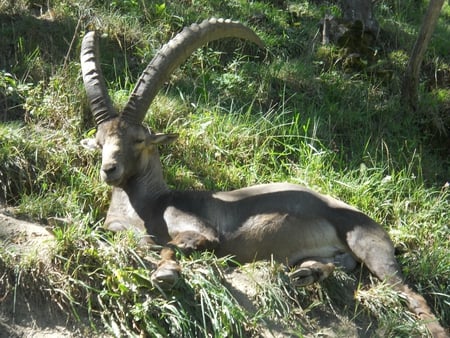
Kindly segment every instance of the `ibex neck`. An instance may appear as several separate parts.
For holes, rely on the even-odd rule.
[[[150,168],[144,171],[139,175],[130,178],[126,184],[123,188],[124,192],[128,195],[130,199],[138,199],[144,201],[154,200],[163,195],[168,193],[169,189],[164,179],[161,168]]]

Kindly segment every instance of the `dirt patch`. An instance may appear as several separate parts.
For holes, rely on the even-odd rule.
[[[9,215],[4,211],[0,211],[0,241],[2,242],[3,250],[17,257],[23,257],[29,255],[38,255],[37,259],[47,262],[49,250],[52,250],[54,243],[54,236],[45,226],[38,224],[16,219]]]
[[[11,268],[11,264],[6,265],[4,259],[22,264],[25,261],[40,265],[38,269],[45,269],[50,262],[50,253],[56,243],[53,235],[45,226],[38,224],[16,219],[3,210],[0,213],[0,338],[31,337],[35,338],[86,337],[89,327],[73,319],[71,315],[65,312],[55,304],[45,290],[45,286],[39,284],[39,280],[22,280],[29,277],[25,277],[19,272]]]

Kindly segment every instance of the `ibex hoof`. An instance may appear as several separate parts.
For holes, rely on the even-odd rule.
[[[177,282],[180,278],[180,274],[179,272],[180,268],[178,264],[174,262],[168,262],[159,266],[156,271],[155,270],[151,276],[151,280],[154,286],[163,289],[170,289],[174,287]]]
[[[307,261],[302,263],[300,267],[289,274],[291,281],[297,286],[305,286],[313,283],[319,281],[321,281],[328,277],[333,271],[335,267],[332,263],[325,264],[320,262],[312,261]]]
[[[312,269],[308,268],[299,268],[299,269],[292,271],[289,275],[289,277],[294,285],[300,287],[309,285],[317,281],[318,280],[314,274]]]

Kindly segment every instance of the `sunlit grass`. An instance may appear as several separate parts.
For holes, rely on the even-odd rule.
[[[258,55],[254,47],[228,41],[213,44],[195,53],[173,76],[154,101],[145,120],[156,132],[176,132],[180,134],[179,142],[161,149],[166,179],[172,188],[227,190],[261,183],[285,181],[301,184],[341,199],[357,207],[381,223],[394,241],[407,281],[425,296],[445,327],[450,321],[450,255],[448,161],[439,151],[442,145],[429,142],[429,125],[412,117],[398,123],[396,114],[400,108],[397,90],[411,39],[399,34],[416,32],[418,16],[411,5],[381,1],[378,9],[398,48],[384,57],[391,76],[389,82],[376,72],[348,72],[335,63],[339,51],[320,47],[314,39],[324,8],[304,1],[288,11],[268,2],[216,1],[200,0],[187,5],[174,0],[159,4],[136,1],[112,2],[54,2],[58,25],[68,18],[72,23],[83,17],[79,32],[75,32],[77,44],[84,31],[93,28],[102,29],[102,62],[111,96],[119,108],[124,105],[137,77],[158,47],[185,25],[213,15],[238,19],[255,27],[268,45],[268,56]],[[0,285],[4,293],[12,287],[33,287],[32,281],[42,282],[32,290],[48,295],[62,308],[82,318],[87,316],[100,331],[106,329],[115,336],[250,336],[264,333],[267,327],[294,335],[332,331],[347,337],[350,333],[405,336],[422,334],[422,328],[404,306],[404,300],[384,285],[373,282],[361,272],[346,274],[339,271],[326,282],[298,290],[290,284],[283,266],[273,261],[235,268],[229,258],[219,259],[208,253],[181,258],[183,278],[174,290],[162,292],[151,285],[150,275],[158,258],[157,252],[140,250],[132,234],[112,235],[103,231],[101,225],[108,206],[110,188],[100,182],[98,172],[100,154],[87,153],[78,142],[94,129],[80,77],[78,56],[74,53],[64,67],[41,57],[42,51],[20,49],[23,64],[13,66],[23,74],[0,73],[0,90],[8,109],[13,107],[22,118],[0,124],[0,202],[6,202],[17,215],[51,224],[57,244],[50,267],[13,264],[9,253],[0,247],[0,270],[6,271]],[[234,294],[226,278],[236,272],[244,275],[254,289],[246,304]],[[449,102],[445,90],[437,90],[425,97],[421,114],[431,108],[436,113]],[[448,65],[439,45],[427,61],[441,68]],[[25,13],[27,4],[18,1],[16,9],[8,8],[5,13]],[[447,32],[437,29],[439,43]],[[32,75],[30,65],[39,65],[39,71]],[[16,20],[14,28],[22,32],[21,21]]]

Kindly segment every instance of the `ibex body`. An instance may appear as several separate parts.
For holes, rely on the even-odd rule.
[[[299,268],[291,275],[301,284],[307,284],[328,277],[336,264],[350,271],[359,262],[364,263],[372,273],[407,295],[410,309],[426,321],[427,327],[434,336],[446,337],[445,330],[440,326],[423,297],[415,293],[406,286],[394,255],[394,247],[388,235],[380,225],[358,210],[340,201],[297,185],[282,183],[255,186],[227,192],[187,191],[170,191],[164,180],[157,145],[171,143],[177,138],[176,134],[155,134],[141,124],[147,110],[158,90],[174,69],[186,59],[195,49],[212,40],[228,37],[242,38],[263,46],[262,42],[251,30],[236,22],[212,19],[185,29],[161,49],[145,70],[123,111],[119,113],[115,110],[108,95],[99,65],[95,34],[89,32],[83,40],[81,56],[83,76],[88,97],[98,128],[95,139],[83,141],[84,146],[102,149],[101,178],[113,187],[112,198],[104,226],[114,232],[128,229],[139,230],[148,241],[164,245],[159,266],[152,276],[155,283],[173,282],[178,276],[179,266],[175,259],[174,246],[186,252],[202,249],[213,249],[217,255],[234,255],[240,263],[273,257],[279,261]]]

